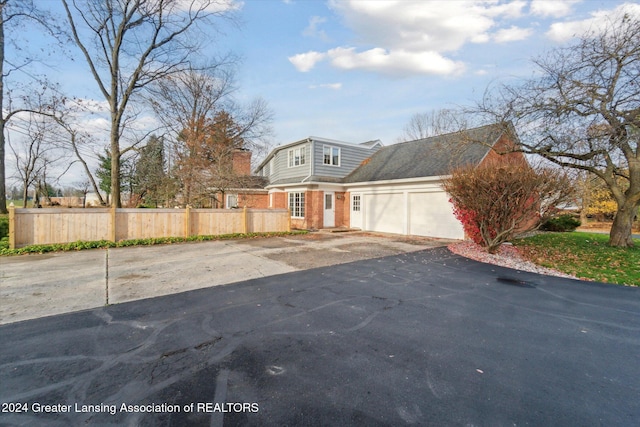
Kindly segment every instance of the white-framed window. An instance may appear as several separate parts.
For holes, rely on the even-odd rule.
[[[226,208],[228,209],[237,208],[238,206],[238,195],[236,194],[227,194],[227,201]]]
[[[293,167],[303,165],[305,164],[305,147],[296,147],[298,148],[293,148],[288,151],[288,166]]]
[[[352,198],[352,211],[355,212],[360,212],[361,208],[361,196],[359,195],[353,195]]]
[[[336,147],[328,146],[324,145],[323,148],[323,163],[326,165],[340,166],[340,148]]]
[[[294,192],[288,193],[289,203],[289,207],[291,214],[291,218],[304,218],[305,214],[305,192]]]

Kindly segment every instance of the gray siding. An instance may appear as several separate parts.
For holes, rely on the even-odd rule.
[[[339,182],[353,171],[366,159],[370,157],[379,149],[381,145],[372,146],[351,144],[338,141],[324,140],[318,140],[311,138],[275,150],[267,161],[256,171],[258,175],[268,178],[270,185],[287,184],[317,181],[330,182]],[[325,146],[340,148],[340,162],[339,166],[323,164],[323,150]],[[300,147],[304,150],[305,164],[303,165],[289,167],[289,151]]]
[[[280,150],[275,153],[273,162],[274,168],[274,174],[268,176],[270,183],[272,183],[284,180],[290,180],[297,177],[300,177],[300,181],[310,175],[311,165],[311,156],[309,144],[305,143]],[[290,150],[299,147],[304,148],[305,160],[305,164],[303,165],[290,167],[288,165],[288,154]],[[268,169],[270,161],[264,167]]]
[[[366,159],[373,155],[378,150],[355,145],[338,144],[329,142],[317,141],[313,140],[315,165],[314,176],[320,176],[338,178],[342,178],[348,175]],[[326,165],[323,162],[323,146],[336,147],[340,149],[340,166]]]

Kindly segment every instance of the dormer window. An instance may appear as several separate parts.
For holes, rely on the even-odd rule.
[[[326,165],[340,166],[340,148],[336,147],[328,146],[324,145],[323,148],[323,163]]]
[[[305,147],[299,147],[288,150],[288,166],[293,167],[303,165],[305,164]]]

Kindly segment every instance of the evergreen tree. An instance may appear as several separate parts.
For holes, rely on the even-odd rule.
[[[162,138],[152,135],[147,144],[139,150],[139,156],[135,164],[134,181],[134,191],[139,200],[143,201],[147,204],[157,204],[162,202],[165,197],[165,193],[164,189],[167,178],[165,171],[164,148],[164,142]]]

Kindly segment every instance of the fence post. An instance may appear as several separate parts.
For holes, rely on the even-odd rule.
[[[186,205],[185,212],[185,216],[184,225],[185,229],[184,230],[185,238],[189,238],[191,234],[191,209],[190,205]]]
[[[111,229],[110,230],[110,240],[115,243],[117,239],[116,216],[117,212],[115,204],[114,203],[111,207],[110,214]]]
[[[247,209],[246,204],[243,208],[242,220],[243,222],[243,234],[248,234],[248,228],[249,230],[248,224],[248,220]]]
[[[15,218],[15,207],[13,202],[11,202],[8,209],[9,217],[9,249],[16,249],[16,241]]]

